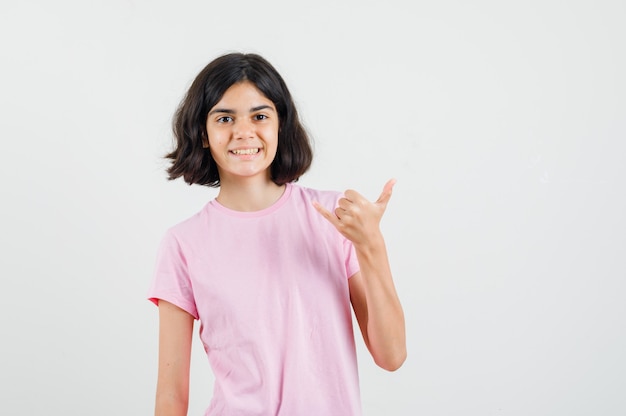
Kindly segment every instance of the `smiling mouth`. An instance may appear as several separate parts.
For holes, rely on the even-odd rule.
[[[256,154],[258,153],[260,149],[258,148],[253,148],[251,149],[239,149],[231,150],[231,154],[232,153],[236,155],[251,155]]]

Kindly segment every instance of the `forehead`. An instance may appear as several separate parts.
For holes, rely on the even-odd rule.
[[[221,98],[214,107],[221,107],[234,108],[238,107],[249,108],[257,106],[261,104],[268,105],[275,109],[273,102],[268,98],[250,81],[243,81],[234,84],[227,89]]]

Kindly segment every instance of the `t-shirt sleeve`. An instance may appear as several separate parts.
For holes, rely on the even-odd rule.
[[[345,265],[346,276],[349,278],[355,274],[360,271],[360,267],[353,243],[342,235],[340,233],[343,244],[343,254]],[[336,193],[335,198],[334,209],[338,208],[338,203],[340,198],[344,195],[340,193]]]
[[[198,319],[198,315],[194,297],[192,285],[188,270],[186,258],[180,243],[173,232],[169,230],[162,240],[158,250],[156,264],[152,284],[148,292],[148,299],[158,306],[159,300],[163,300],[173,304],[189,313],[196,319]]]
[[[360,267],[353,244],[349,240],[344,238],[343,249],[344,247],[344,253],[346,272],[348,278],[352,277],[353,275],[360,271]]]

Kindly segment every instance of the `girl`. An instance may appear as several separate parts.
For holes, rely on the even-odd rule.
[[[264,58],[254,54],[233,53],[216,58],[198,74],[177,111],[174,120],[176,147],[170,154],[169,180],[183,177],[187,183],[219,187],[218,196],[192,217],[170,228],[161,243],[149,299],[159,306],[159,363],[155,415],[187,415],[192,330],[195,318],[200,321],[200,336],[215,376],[214,393],[206,415],[360,416],[361,412],[350,305],[353,310],[366,345],[378,366],[391,371],[400,367],[406,357],[404,316],[393,282],[379,223],[391,196],[394,180],[388,181],[377,201],[372,203],[351,189],[343,194],[314,190],[294,184],[310,165],[313,156],[307,134],[301,124],[293,100],[281,76]]]

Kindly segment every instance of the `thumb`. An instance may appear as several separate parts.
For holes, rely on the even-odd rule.
[[[390,179],[384,186],[383,190],[376,202],[376,204],[381,204],[385,206],[386,206],[391,197],[392,193],[392,190],[396,182],[396,179]]]

